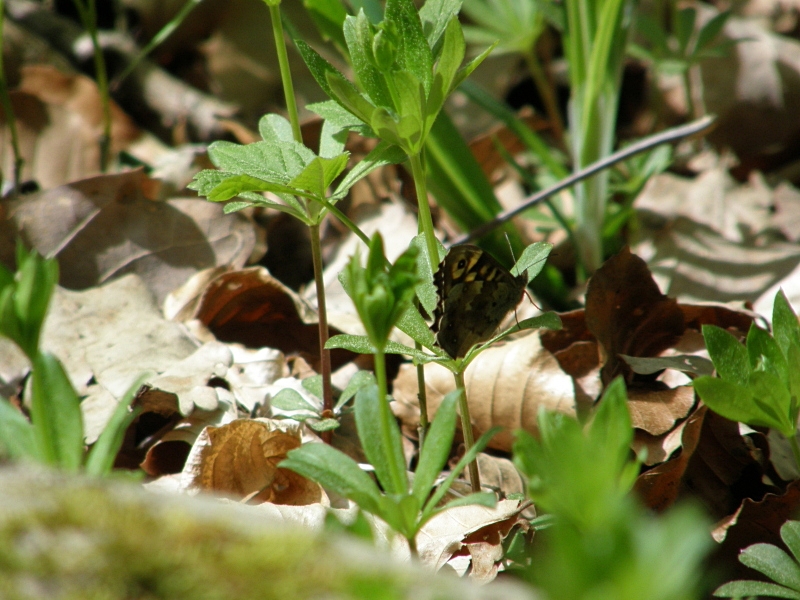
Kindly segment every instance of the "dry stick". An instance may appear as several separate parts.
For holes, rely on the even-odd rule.
[[[454,240],[451,245],[465,243],[480,238],[522,212],[542,202],[549,197],[609,167],[630,157],[665,143],[670,143],[686,137],[704,132],[710,128],[716,120],[716,116],[707,116],[688,124],[670,129],[643,139],[577,172],[546,189],[531,195],[520,205],[510,210],[500,213],[497,217],[466,234]]]

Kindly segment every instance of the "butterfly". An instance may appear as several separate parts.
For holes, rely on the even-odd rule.
[[[434,276],[434,281],[439,298],[434,314],[434,321],[431,329],[436,335],[437,345],[453,358],[464,357],[473,346],[489,339],[509,311],[516,307],[523,295],[527,282],[526,274],[514,276],[488,253],[474,245],[464,244],[451,247]]]

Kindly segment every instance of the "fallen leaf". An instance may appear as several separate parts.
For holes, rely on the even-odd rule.
[[[643,390],[635,386],[630,386],[627,391],[628,395],[628,407],[631,417],[632,425],[636,428],[644,430],[652,435],[657,436],[668,432],[675,426],[675,422],[686,417],[696,402],[694,390],[691,386],[683,386],[675,388],[649,389]]]
[[[470,364],[465,374],[466,390],[473,426],[479,434],[495,426],[505,427],[489,442],[489,447],[510,452],[515,430],[521,428],[535,433],[538,412],[541,407],[571,415],[575,414],[574,386],[571,378],[561,370],[553,355],[543,348],[537,331],[508,343],[489,348]],[[416,431],[419,421],[416,370],[409,365],[404,365],[394,383],[394,409],[408,431]],[[435,364],[425,365],[429,418],[432,418],[443,396],[456,388],[452,373]]]
[[[322,498],[322,491],[319,485],[291,471],[277,467],[288,451],[301,445],[299,429],[286,427],[279,422],[262,419],[239,419],[220,427],[206,427],[192,449],[184,470],[184,488],[210,491],[240,499],[246,498],[252,503],[269,502],[277,504],[305,505],[320,502]]]

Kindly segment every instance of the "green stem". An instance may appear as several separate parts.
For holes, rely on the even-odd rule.
[[[426,173],[424,162],[424,150],[417,154],[409,156],[417,196],[419,229],[424,235],[429,258],[429,264],[432,276],[439,261],[438,254],[438,248],[432,221],[430,210],[428,203]]]
[[[391,457],[394,450],[392,431],[392,420],[394,419],[387,401],[388,390],[385,361],[385,353],[381,347],[374,353],[374,365],[379,397],[380,421],[380,430],[382,442],[387,457]],[[389,459],[387,461],[394,487],[398,492],[407,490],[408,482],[405,473],[398,470],[398,464],[396,460]]]
[[[535,53],[535,47],[533,47],[523,54],[524,59],[529,72],[543,101],[548,117],[553,128],[554,136],[560,145],[563,145],[564,137],[564,127],[551,81],[546,75]]]
[[[325,290],[323,276],[323,270],[320,239],[320,226],[318,224],[310,226],[310,232],[318,309],[319,333],[320,364],[323,386],[323,413],[327,416],[333,416],[333,400],[331,380],[331,364],[330,351],[324,347],[329,337],[329,332],[327,320]],[[330,443],[333,431],[325,431],[320,434],[324,442]]]
[[[13,192],[15,195],[19,188],[22,169],[24,161],[19,148],[19,141],[15,115],[11,103],[6,80],[2,53],[0,51],[0,100],[10,132],[12,150],[14,157]],[[0,48],[4,48],[3,41],[4,14],[5,4],[4,0],[0,0]]]
[[[416,536],[412,536],[407,539],[409,546],[409,548],[412,558],[418,557],[418,551],[416,541]]]
[[[463,371],[454,372],[455,381],[457,389],[462,389],[459,399],[459,410],[461,417],[463,438],[464,438],[465,451],[469,451],[474,444],[474,440],[465,385]],[[481,491],[481,485],[477,462],[477,458],[468,465],[472,491],[476,493]]]
[[[286,106],[288,113],[295,141],[302,143],[302,138],[296,101],[284,37],[279,4],[268,4],[271,18],[273,31],[284,93]]]
[[[799,446],[796,433],[788,437],[790,443],[795,461],[799,470],[800,468],[800,444]]]
[[[430,423],[428,418],[427,399],[425,376],[423,365],[417,365],[418,398],[420,411],[419,440],[420,452],[424,446],[425,441]],[[422,351],[422,345],[415,341],[415,348]]]

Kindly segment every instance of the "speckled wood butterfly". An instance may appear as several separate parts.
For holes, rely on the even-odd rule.
[[[528,277],[524,274],[515,277],[488,253],[474,245],[463,244],[451,247],[434,276],[434,281],[439,298],[434,314],[434,322],[431,328],[436,335],[437,344],[453,358],[464,357],[471,347],[489,339],[509,311],[516,307],[523,295]]]

